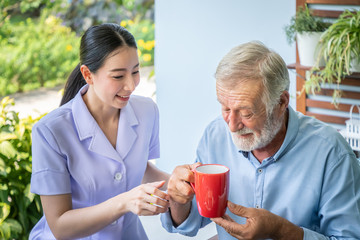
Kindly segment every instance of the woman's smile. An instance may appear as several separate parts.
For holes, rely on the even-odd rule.
[[[127,96],[123,95],[125,96],[120,95],[116,95],[117,98],[122,101],[128,101],[130,97],[130,95]]]

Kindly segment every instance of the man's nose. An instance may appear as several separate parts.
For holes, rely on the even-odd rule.
[[[229,116],[228,123],[229,128],[231,132],[235,132],[242,129],[244,125],[243,125],[241,117],[239,115],[232,112],[231,112]]]

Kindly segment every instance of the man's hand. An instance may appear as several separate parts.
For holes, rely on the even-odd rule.
[[[228,209],[236,215],[243,217],[247,220],[245,224],[239,224],[226,214],[220,218],[212,218],[211,220],[217,224],[225,229],[229,234],[238,239],[263,239],[267,238],[276,239],[282,239],[303,240],[303,230],[299,227],[295,225],[283,218],[268,211],[264,209],[247,208],[240,205],[237,205],[229,201],[228,204]]]
[[[191,170],[202,163],[196,163],[191,165],[184,165],[176,167],[173,172],[169,179],[167,192],[170,197],[170,212],[173,222],[174,226],[176,227],[182,223],[188,216],[190,211],[191,205],[191,201],[193,198],[195,193],[190,184],[194,182],[194,174]]]
[[[174,170],[169,180],[167,192],[170,196],[171,200],[172,200],[180,204],[185,204],[189,202],[193,199],[195,193],[193,189],[190,184],[194,182],[194,173],[191,171],[199,165],[201,165],[201,163],[196,163],[191,165],[187,165],[177,166]]]

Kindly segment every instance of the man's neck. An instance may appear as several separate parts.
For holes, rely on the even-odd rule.
[[[262,148],[253,150],[252,153],[257,160],[258,160],[261,164],[263,160],[268,158],[272,156],[279,150],[282,145],[286,135],[288,119],[289,114],[287,110],[283,119],[283,123],[279,131],[271,142],[266,146]]]

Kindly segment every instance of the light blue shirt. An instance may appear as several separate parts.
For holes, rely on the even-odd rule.
[[[147,166],[147,160],[159,157],[159,119],[157,106],[149,97],[131,96],[129,103],[121,111],[118,126],[116,149],[110,143],[88,110],[81,96],[87,91],[88,86],[84,86],[73,100],[48,114],[34,125],[32,133],[32,156],[33,166],[31,182],[31,192],[41,195],[72,194],[72,205],[74,209],[92,206],[100,203],[140,185]],[[132,213],[128,213],[97,233],[84,239],[101,239],[142,240],[147,238],[138,216]],[[55,239],[44,217],[43,216],[33,229],[30,235],[30,239]]]
[[[360,239],[360,168],[356,158],[350,147],[341,135],[331,127],[311,117],[305,116],[289,107],[289,118],[286,136],[282,145],[275,155],[265,160],[260,164],[251,153],[239,151],[233,143],[228,127],[222,117],[215,119],[206,129],[197,149],[197,161],[204,163],[217,163],[227,165],[230,169],[230,185],[229,200],[246,207],[263,208],[283,217],[304,229],[304,239],[308,240],[321,239]],[[198,229],[210,223],[210,219],[199,216],[194,197],[189,217],[177,228],[173,227],[170,214],[166,213],[161,216],[163,227],[170,232],[176,232],[190,236],[196,235]],[[235,239],[222,228],[217,225],[218,236],[222,240]],[[245,219],[226,211],[237,223],[245,223]]]

